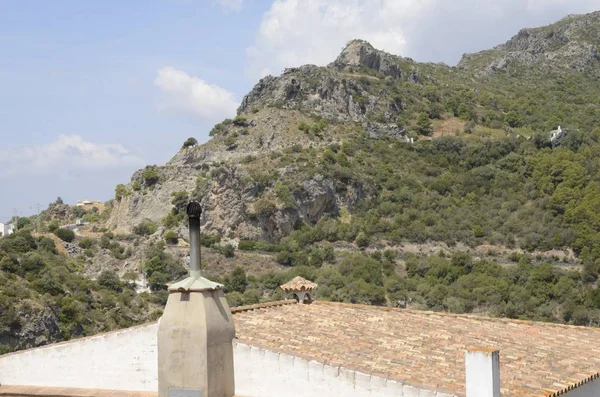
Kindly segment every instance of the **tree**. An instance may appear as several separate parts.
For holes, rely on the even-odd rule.
[[[72,230],[65,228],[60,228],[55,230],[54,234],[62,240],[66,242],[72,242],[75,238],[75,234]]]
[[[157,230],[157,224],[152,221],[148,219],[145,219],[139,224],[133,228],[133,232],[138,235],[143,236],[148,236],[154,234]]]
[[[198,144],[198,142],[195,138],[191,137],[189,137],[183,144],[182,148],[186,148],[194,146]]]
[[[147,166],[144,170],[142,174],[142,176],[147,186],[152,186],[156,184],[160,179],[160,176],[158,170],[156,166]]]
[[[513,128],[519,127],[523,124],[522,118],[520,114],[513,110],[507,113],[505,117],[505,120],[508,125]]]
[[[416,127],[417,132],[422,135],[429,136],[433,131],[432,125],[428,114],[424,112],[420,112],[417,118]]]
[[[168,230],[164,235],[165,242],[169,244],[177,244],[178,242],[178,237],[177,233],[171,230]]]
[[[128,194],[128,192],[127,187],[123,184],[118,184],[115,189],[115,198],[118,200],[120,200]]]
[[[102,286],[115,291],[118,292],[122,290],[121,282],[117,274],[113,271],[107,270],[103,270],[98,277],[97,282]]]
[[[256,289],[249,289],[243,293],[244,304],[249,305],[255,304],[259,303],[262,297],[262,294],[260,290]]]
[[[225,280],[225,289],[229,292],[236,291],[240,293],[244,293],[248,284],[247,277],[246,279],[246,274],[243,268],[238,266],[231,273]]]

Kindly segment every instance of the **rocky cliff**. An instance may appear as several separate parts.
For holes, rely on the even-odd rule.
[[[379,195],[381,187],[372,176],[351,175],[356,169],[337,148],[356,137],[404,142],[420,138],[425,141],[437,136],[461,131],[448,129],[447,125],[482,125],[487,134],[504,136],[509,129],[529,125],[532,130],[554,129],[558,123],[581,122],[585,109],[575,108],[565,114],[559,99],[548,101],[546,109],[531,110],[527,107],[539,95],[536,90],[555,89],[554,84],[562,78],[569,78],[572,90],[581,96],[594,97],[597,88],[584,80],[582,72],[596,68],[597,61],[596,48],[600,43],[599,12],[582,16],[572,16],[546,27],[522,30],[508,42],[488,51],[465,56],[456,68],[440,64],[425,64],[377,50],[363,40],[351,40],[333,62],[324,67],[308,65],[287,69],[278,77],[268,76],[260,80],[241,102],[235,119],[223,121],[211,130],[212,139],[205,145],[183,148],[166,165],[151,168],[156,175],[148,179],[148,169],[137,171],[123,194],[118,195],[108,226],[117,232],[128,233],[147,218],[159,226],[154,238],[158,238],[169,227],[185,237],[185,223],[166,227],[164,221],[173,211],[173,194],[180,194],[201,200],[205,210],[202,220],[205,230],[219,234],[234,242],[240,239],[264,239],[276,241],[291,233],[300,221],[313,225],[325,215],[338,217],[341,211],[351,211],[360,202]],[[494,74],[510,69],[513,74],[517,69],[519,79],[495,79]],[[545,67],[563,73],[556,80],[544,78]]]

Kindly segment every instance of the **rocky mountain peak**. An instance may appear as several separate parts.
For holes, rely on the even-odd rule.
[[[599,59],[598,50],[600,43],[600,11],[585,15],[571,15],[553,24],[543,27],[522,29],[513,37],[509,41],[490,50],[475,54],[466,54],[457,66],[461,68],[482,70],[489,74],[501,70],[508,70],[512,64],[529,67],[534,66],[554,70],[569,69],[581,72],[583,70],[596,68]]]
[[[381,73],[386,76],[390,76],[396,78],[402,77],[403,73],[399,64],[402,58],[397,56],[392,55],[376,49],[368,42],[362,40],[356,39],[350,41],[342,51],[335,61],[327,66],[339,70],[346,70],[350,68],[363,67]]]

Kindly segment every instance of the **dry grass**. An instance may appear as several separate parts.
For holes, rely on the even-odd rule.
[[[47,237],[53,240],[55,244],[57,251],[61,254],[68,255],[68,251],[66,249],[63,244],[63,242],[60,238],[55,235],[51,233],[32,233],[32,236],[36,238]]]

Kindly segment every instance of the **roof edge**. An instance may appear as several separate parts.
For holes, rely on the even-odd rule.
[[[492,317],[484,315],[472,314],[461,314],[445,312],[437,312],[424,310],[396,308],[385,306],[380,306],[337,302],[317,300],[311,304],[328,305],[334,305],[352,307],[367,308],[372,310],[391,311],[396,311],[402,313],[406,313],[431,316],[436,316],[460,318],[466,318],[475,320],[495,322],[531,325],[542,325],[546,327],[555,327],[571,329],[598,329],[598,327],[579,326],[575,325],[547,322],[528,320],[513,319],[504,317]]]
[[[541,396],[546,397],[558,397],[585,385],[599,378],[600,378],[600,373],[594,373],[589,375],[584,379],[580,381],[570,384],[566,387],[559,390],[545,390]]]

